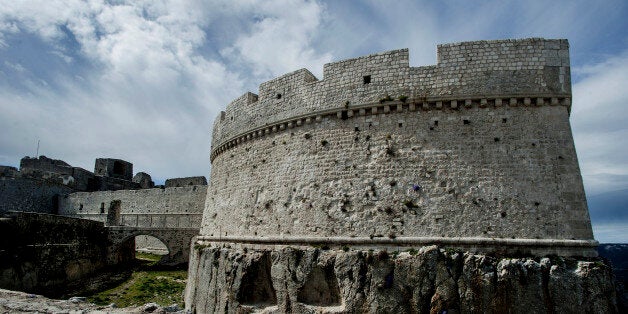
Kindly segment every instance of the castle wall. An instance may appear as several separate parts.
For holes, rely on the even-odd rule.
[[[190,227],[199,227],[204,206],[207,186],[189,186],[162,189],[158,188],[151,189],[85,192],[78,192],[59,198],[59,214],[67,216],[78,217],[106,222],[109,206],[115,200],[120,200],[120,225],[143,227],[179,227],[183,228]]]
[[[94,174],[84,169],[77,167],[73,167],[61,160],[50,159],[44,156],[40,156],[36,158],[25,157],[20,160],[20,167],[19,176],[29,178],[48,181],[66,185],[77,190],[87,190],[94,189],[96,180]]]
[[[75,190],[65,185],[51,182],[19,177],[0,177],[0,213],[11,211],[33,212],[42,213],[55,213],[57,210],[57,200],[59,196],[73,192]]]
[[[359,116],[344,120],[331,117],[296,128],[242,143],[219,155],[213,161],[202,234],[217,236],[295,235],[308,236],[389,237],[403,236],[592,239],[592,234],[582,185],[568,121],[568,112],[565,106],[519,107],[502,106],[497,108],[446,109]]]
[[[296,71],[260,85],[259,97],[248,93],[232,102],[217,120],[212,143],[212,170],[201,234],[211,240],[217,237],[245,238],[260,237],[355,237],[363,239],[410,237],[436,238],[533,239],[581,240],[589,247],[594,244],[583,187],[569,124],[570,92],[568,44],[566,40],[523,39],[517,40],[485,41],[438,45],[438,65],[412,68],[408,64],[408,50],[398,50],[324,65],[324,80],[317,81],[307,70]]]
[[[71,282],[79,280],[106,266],[107,256],[107,232],[102,223],[52,215],[33,213],[11,213],[8,218],[4,217],[0,220],[0,287],[6,289],[17,290],[57,297],[64,293],[64,287]]]
[[[165,182],[165,186],[166,188],[173,187],[180,187],[198,185],[207,185],[207,181],[205,177],[203,176],[197,176],[195,177],[174,178],[168,179]]]

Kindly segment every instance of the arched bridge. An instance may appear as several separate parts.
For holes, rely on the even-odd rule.
[[[105,213],[103,202],[100,212],[75,213],[72,217],[99,221],[105,224],[108,235],[108,262],[112,264],[135,259],[135,236],[144,235],[155,237],[167,247],[169,254],[161,260],[159,264],[174,265],[188,262],[191,239],[199,233],[203,213],[193,212],[174,212],[129,213],[121,211],[121,200],[111,201],[108,209]]]
[[[134,258],[135,250],[135,237],[141,235],[147,235],[155,237],[165,244],[169,252],[160,262],[160,264],[169,265],[176,265],[188,262],[190,250],[190,244],[193,237],[199,234],[199,228],[181,227],[148,227],[126,226],[107,226],[110,247],[108,256],[110,264],[114,264]]]

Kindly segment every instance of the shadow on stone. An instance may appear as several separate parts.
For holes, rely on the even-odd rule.
[[[298,290],[297,301],[306,304],[318,306],[331,306],[340,305],[340,293],[337,279],[334,272],[333,266],[319,267],[321,266],[315,266],[308,275],[303,286]]]
[[[238,302],[244,305],[265,306],[273,305],[277,304],[276,294],[272,284],[271,273],[271,264],[270,254],[264,254],[258,260],[252,261],[250,266],[245,271],[245,273],[242,278],[242,284],[238,293],[237,298]]]

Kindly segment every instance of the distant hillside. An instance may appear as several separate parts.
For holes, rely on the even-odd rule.
[[[618,280],[624,284],[624,287],[628,287],[628,244],[599,244],[597,251],[600,256],[609,260],[613,267],[614,272]]]
[[[587,197],[588,204],[592,222],[594,223],[609,222],[616,222],[620,220],[628,221],[628,189],[610,192],[609,192]]]

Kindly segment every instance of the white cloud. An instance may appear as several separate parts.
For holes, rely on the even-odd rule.
[[[628,97],[628,50],[619,55],[611,57],[600,63],[573,68],[574,75],[581,77],[580,81],[573,85],[573,103],[571,119],[575,141],[584,181],[590,196],[604,192],[628,188],[628,123],[628,111],[624,105]]]
[[[318,53],[309,47],[308,39],[316,28],[323,10],[316,2],[302,1],[268,2],[264,1],[234,2],[174,1],[50,1],[9,1],[0,8],[0,44],[6,52],[11,50],[11,36],[31,35],[18,40],[40,40],[49,51],[42,53],[63,61],[68,67],[55,72],[32,68],[27,59],[24,63],[5,62],[6,68],[27,73],[18,82],[26,91],[9,84],[0,85],[0,123],[3,134],[0,143],[2,160],[12,157],[14,166],[23,155],[34,154],[37,139],[41,139],[42,146],[40,152],[54,158],[63,159],[74,165],[92,169],[96,157],[122,158],[134,163],[136,171],[145,171],[157,178],[197,175],[208,175],[211,125],[219,110],[231,100],[244,92],[245,81],[251,82],[250,69],[257,69],[268,76],[292,67],[323,63],[330,57]],[[213,58],[225,47],[232,47],[248,66],[234,67]],[[281,32],[278,41],[286,49],[272,50],[270,42],[262,39],[272,37],[272,32]],[[220,24],[227,20],[240,21],[230,24],[242,33],[231,33]],[[253,50],[255,40],[264,40],[259,46],[261,54]],[[80,68],[77,59],[84,59],[86,64]]]
[[[331,61],[331,55],[327,53],[320,53],[311,47],[314,36],[317,32],[324,12],[324,7],[313,1],[302,2],[296,1],[263,1],[250,8],[255,10],[253,17],[255,21],[249,32],[240,35],[232,46],[223,49],[222,54],[225,58],[231,59],[235,62],[244,62],[251,65],[252,73],[255,77],[267,79],[277,76],[302,68],[307,68],[316,73],[320,76],[323,64]]]

